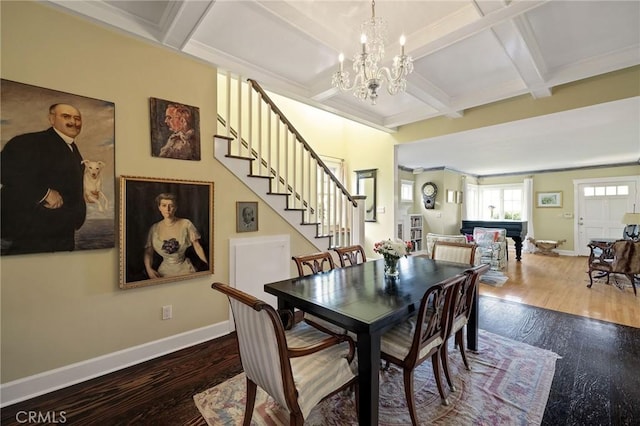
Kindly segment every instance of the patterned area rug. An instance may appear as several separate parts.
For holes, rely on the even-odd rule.
[[[607,284],[607,277],[598,277],[598,272],[593,272],[593,285],[613,285],[622,290],[624,290],[627,288],[632,288],[632,284],[626,276],[622,274],[611,274],[609,278],[609,282]],[[587,278],[585,281],[587,284],[591,281]],[[638,286],[638,282],[636,278],[636,287]]]
[[[557,354],[508,339],[479,329],[479,354],[468,353],[473,371],[467,371],[463,365],[458,350],[450,350],[450,365],[457,390],[449,396],[450,406],[441,405],[430,362],[423,363],[414,373],[415,400],[420,424],[452,425],[537,425],[541,423],[554,374]],[[245,377],[242,373],[227,381],[193,397],[196,405],[209,425],[242,425],[245,397]],[[388,371],[381,371],[380,382],[380,425],[411,425],[404,395],[402,371],[392,366]],[[346,392],[335,396],[318,405],[305,421],[305,425],[340,426],[357,424],[353,393]],[[251,425],[288,425],[288,414],[259,388]]]
[[[508,279],[507,275],[500,271],[493,270],[489,270],[484,274],[480,276],[480,282],[486,284],[496,287],[501,287],[506,283]]]

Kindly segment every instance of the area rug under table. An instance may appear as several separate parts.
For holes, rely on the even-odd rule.
[[[479,329],[479,354],[468,353],[473,371],[465,370],[458,351],[451,348],[450,363],[457,391],[449,396],[450,406],[441,405],[429,360],[414,371],[414,382],[417,412],[420,424],[453,425],[533,425],[541,423],[554,373],[556,361],[559,357],[555,353],[511,340]],[[242,425],[245,402],[245,375],[241,373],[233,378],[194,396],[196,405],[209,425]],[[380,373],[379,425],[411,425],[410,418],[404,397],[402,371],[393,367]],[[305,421],[305,425],[357,425],[353,392],[343,392],[319,404]],[[251,425],[288,425],[288,413],[262,391],[259,387]]]

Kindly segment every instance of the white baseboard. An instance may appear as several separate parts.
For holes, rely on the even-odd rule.
[[[98,357],[62,367],[13,381],[0,385],[0,408],[79,383],[182,349],[225,335],[229,333],[229,321],[219,323],[193,330]]]

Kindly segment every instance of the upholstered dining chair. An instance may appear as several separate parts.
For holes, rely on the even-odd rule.
[[[474,264],[475,255],[477,247],[476,243],[461,243],[440,241],[436,241],[433,247],[432,254],[432,259],[466,264],[470,265]]]
[[[433,286],[428,289],[422,298],[417,317],[403,322],[384,333],[381,339],[381,359],[385,361],[385,369],[391,363],[397,365],[403,369],[405,395],[413,426],[418,424],[416,413],[413,384],[413,372],[415,368],[430,357],[437,386],[443,405],[448,405],[449,403],[443,387],[440,363],[440,347],[445,341],[452,297],[459,287],[466,279],[466,275],[458,275]]]
[[[334,250],[338,255],[341,267],[343,267],[360,263],[366,262],[366,256],[363,247],[359,245],[353,245],[351,246],[334,248]]]
[[[465,271],[465,281],[457,288],[452,297],[452,301],[450,307],[451,311],[449,317],[450,323],[447,327],[447,331],[445,341],[441,347],[441,358],[446,379],[452,391],[456,390],[453,384],[449,368],[448,342],[450,337],[454,336],[455,344],[459,349],[464,364],[467,370],[471,370],[466,354],[464,339],[464,329],[469,320],[474,300],[478,285],[479,277],[490,269],[490,264],[480,264]]]
[[[295,263],[300,277],[317,274],[323,272],[335,269],[335,263],[330,252],[319,252],[308,255],[294,256],[291,258]],[[303,317],[306,322],[324,332],[335,334],[347,334],[346,330],[314,315],[304,312]]]
[[[240,359],[246,378],[247,393],[243,425],[250,425],[253,413],[258,386],[289,412],[289,425],[303,425],[305,419],[316,405],[324,399],[344,389],[354,386],[357,405],[357,377],[354,373],[350,364],[354,358],[355,348],[353,341],[347,336],[336,336],[328,335],[302,322],[297,324],[290,330],[285,331],[280,318],[275,309],[268,304],[246,293],[222,283],[217,282],[212,284],[212,288],[228,296],[235,322]]]

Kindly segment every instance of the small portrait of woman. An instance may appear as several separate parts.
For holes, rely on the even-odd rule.
[[[213,273],[213,246],[212,241],[213,223],[213,182],[208,182],[136,178],[123,176],[121,180],[120,253],[121,288],[130,288],[186,279]]]
[[[163,218],[152,225],[149,231],[145,247],[144,265],[149,278],[157,278],[177,276],[198,272],[190,260],[186,255],[186,250],[192,246],[197,256],[204,264],[208,263],[205,253],[200,243],[201,235],[190,220],[176,216],[176,212],[178,208],[177,197],[171,193],[160,193],[155,200],[159,211]],[[153,264],[153,256],[155,252],[163,259],[156,270]]]

